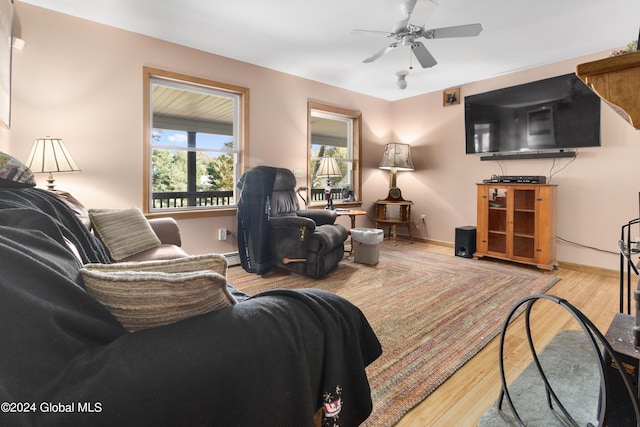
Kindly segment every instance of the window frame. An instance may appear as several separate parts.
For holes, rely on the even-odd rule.
[[[312,165],[312,119],[314,111],[318,113],[318,117],[326,118],[331,117],[341,120],[350,120],[350,126],[347,127],[351,132],[351,160],[353,173],[352,180],[353,191],[355,192],[356,200],[349,202],[344,202],[340,199],[333,199],[334,206],[344,208],[361,206],[362,189],[361,184],[361,137],[362,113],[359,111],[338,107],[317,102],[308,101],[307,116],[308,121],[307,128],[307,198],[309,208],[325,208],[327,201],[312,201],[313,176]]]
[[[148,217],[154,217],[171,216],[175,218],[195,218],[236,215],[237,209],[236,205],[210,207],[174,208],[152,209],[151,203],[152,183],[151,173],[152,159],[152,133],[153,129],[152,106],[152,85],[154,81],[164,81],[169,83],[189,86],[227,93],[238,97],[238,112],[239,116],[234,126],[238,126],[238,148],[236,168],[236,173],[238,177],[245,169],[245,161],[249,156],[249,139],[248,135],[249,123],[249,104],[250,92],[248,88],[219,82],[203,78],[186,75],[149,67],[143,67],[143,193],[143,213]]]

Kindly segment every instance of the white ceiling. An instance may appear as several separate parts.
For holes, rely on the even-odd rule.
[[[19,0],[27,3],[231,58],[388,100],[395,100],[453,87],[503,74],[602,51],[617,49],[638,38],[640,23],[640,0],[435,0],[438,5],[431,8],[428,0],[419,0],[410,22],[435,28],[480,22],[484,29],[478,37],[422,40],[439,64],[432,68],[422,70],[407,46],[400,46],[373,63],[365,64],[361,62],[394,41],[383,36],[350,34],[351,29],[390,30],[403,17],[399,7],[402,0],[223,0]],[[414,66],[407,77],[408,87],[401,91],[396,85],[396,72],[409,69],[411,60]]]

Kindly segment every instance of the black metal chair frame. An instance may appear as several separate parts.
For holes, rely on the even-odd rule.
[[[533,361],[544,383],[548,405],[550,410],[563,424],[571,426],[579,426],[563,405],[549,383],[541,365],[531,335],[531,311],[535,302],[542,299],[554,302],[569,311],[579,324],[590,340],[592,349],[596,353],[599,364],[600,380],[599,413],[598,426],[606,426],[608,414],[607,397],[607,384],[605,374],[605,361],[598,345],[598,341],[615,363],[618,371],[622,377],[626,388],[634,408],[636,420],[636,426],[640,427],[640,414],[638,400],[632,386],[623,369],[623,365],[607,340],[592,322],[578,309],[565,300],[551,295],[543,294],[537,294],[522,299],[517,303],[509,314],[503,326],[500,341],[500,370],[502,387],[499,398],[498,408],[501,415],[507,420],[502,410],[502,405],[505,398],[519,426],[526,426],[518,413],[512,400],[507,386],[504,365],[504,345],[507,328],[519,308],[526,304],[525,318],[527,338]],[[559,410],[554,409],[554,401],[557,406]]]
[[[632,270],[637,276],[639,274],[638,269],[631,259],[631,254],[638,254],[638,249],[631,249],[631,226],[640,223],[640,218],[636,218],[621,227],[621,236],[618,245],[620,253],[620,304],[619,311],[624,314],[625,310],[625,287],[626,289],[626,313],[631,314],[631,274]]]

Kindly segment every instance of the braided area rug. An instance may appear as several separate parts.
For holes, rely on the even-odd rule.
[[[489,261],[469,259],[431,253],[413,247],[409,244],[390,245],[386,240],[380,247],[379,263],[375,265],[360,264],[346,259],[324,278],[317,280],[277,269],[263,277],[247,273],[240,267],[231,267],[228,272],[228,281],[237,288],[249,294],[276,288],[320,288],[340,295],[358,306],[366,316],[382,344],[383,355],[367,368],[374,406],[372,414],[364,425],[378,427],[393,426],[409,411],[423,400],[499,333],[509,311],[522,297],[547,291],[560,279],[532,269],[524,269]]]

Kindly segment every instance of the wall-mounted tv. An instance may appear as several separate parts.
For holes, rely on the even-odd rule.
[[[465,97],[466,153],[545,153],[545,157],[554,157],[554,151],[560,155],[568,149],[600,146],[600,119],[601,99],[574,74],[560,76]]]

